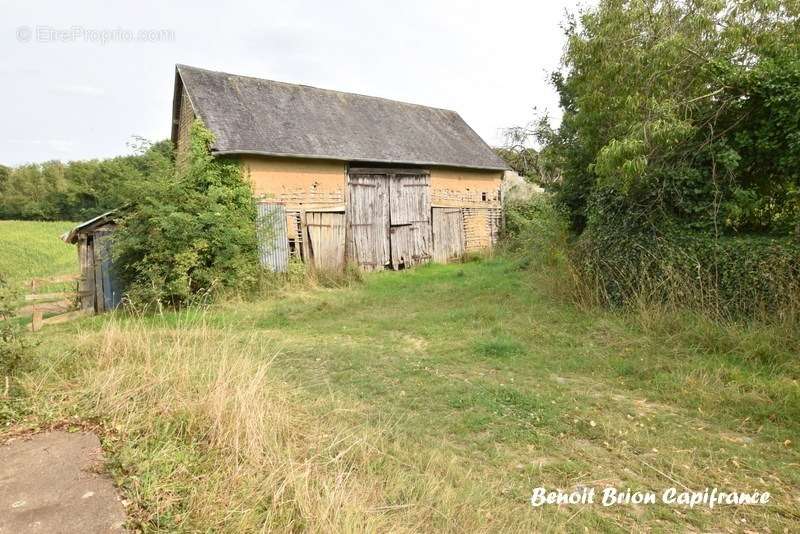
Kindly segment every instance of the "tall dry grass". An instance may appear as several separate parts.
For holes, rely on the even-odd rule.
[[[492,498],[477,491],[468,474],[444,452],[394,441],[391,422],[367,422],[362,406],[353,400],[313,396],[281,379],[273,364],[277,349],[259,335],[212,328],[197,312],[185,312],[177,324],[154,319],[110,321],[99,331],[81,333],[61,364],[27,379],[26,389],[34,393],[41,410],[62,406],[56,417],[77,413],[83,418],[98,417],[119,436],[107,440],[113,471],[130,503],[132,525],[146,531],[210,531],[413,532],[425,530],[490,531],[497,522],[507,525],[518,523],[512,508],[497,510],[490,521],[477,506]]]
[[[308,399],[274,376],[269,365],[276,352],[256,335],[242,337],[214,330],[201,323],[158,331],[142,326],[126,328],[111,324],[98,336],[90,336],[82,342],[83,350],[94,352],[95,363],[84,373],[84,395],[93,408],[146,445],[129,448],[132,489],[138,493],[142,523],[157,527],[180,527],[235,531],[275,527],[321,531],[374,529],[381,525],[381,516],[363,513],[374,506],[380,491],[357,477],[359,467],[372,461],[379,435],[362,426],[349,427],[331,422],[326,415],[339,409],[331,399]],[[149,457],[163,458],[168,475],[145,484],[138,481],[136,463],[152,461]]]

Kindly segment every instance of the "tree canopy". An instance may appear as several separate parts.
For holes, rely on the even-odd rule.
[[[13,168],[0,166],[0,219],[53,220],[85,220],[125,204],[131,199],[131,188],[161,174],[170,163],[172,147],[169,140],[153,143],[139,139],[135,148],[137,154],[102,160],[74,161],[70,162],[51,161],[40,164],[28,164]]]
[[[794,0],[749,0],[730,2],[719,0],[606,0],[568,20],[565,29],[567,41],[561,69],[552,75],[563,112],[562,124],[554,131],[541,124],[537,135],[545,142],[541,154],[561,170],[557,197],[568,207],[575,230],[618,222],[656,230],[674,224],[686,229],[723,233],[752,232],[785,234],[797,230],[800,207],[800,44],[799,4]]]

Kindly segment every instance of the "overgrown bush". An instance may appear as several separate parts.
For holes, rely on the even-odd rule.
[[[600,303],[613,306],[638,305],[668,306],[673,309],[692,308],[720,318],[766,317],[796,313],[800,297],[800,245],[790,238],[746,237],[723,237],[716,239],[705,234],[675,231],[664,234],[601,233],[589,230],[578,239],[571,253],[571,264],[583,284],[582,290]]]
[[[170,169],[144,184],[130,196],[137,201],[123,211],[120,226],[114,237],[114,264],[125,285],[129,300],[135,305],[181,305],[224,289],[239,290],[249,287],[256,281],[259,269],[256,234],[256,212],[251,188],[238,162],[230,159],[213,157],[209,150],[214,136],[198,121],[192,126],[190,152],[187,163],[174,170]]]
[[[0,385],[0,398],[7,398],[9,395],[12,379],[15,374],[22,365],[26,354],[30,345],[25,338],[19,322],[15,320],[15,311],[19,298],[19,294],[6,280],[0,272],[0,377],[2,377],[2,385]]]
[[[721,317],[793,310],[797,299],[800,226],[800,44],[800,5],[793,0],[761,1],[676,0],[635,2],[603,0],[566,21],[567,42],[561,69],[552,76],[563,113],[561,124],[553,130],[546,121],[535,122],[530,134],[542,145],[536,157],[556,169],[552,186],[558,203],[566,209],[575,239],[568,262],[580,298],[612,305],[642,303],[692,306]]]
[[[516,253],[517,257],[526,266],[534,262],[540,266],[561,267],[565,261],[566,243],[568,236],[568,227],[565,213],[555,205],[550,195],[541,194],[533,196],[526,200],[508,202],[505,206],[504,225],[502,233],[503,243],[506,251]]]
[[[546,285],[554,296],[565,297],[580,304],[619,307],[666,307],[673,310],[693,309],[716,318],[733,319],[748,317],[797,319],[800,303],[800,244],[796,239],[760,236],[714,237],[700,232],[686,232],[679,228],[662,233],[643,231],[641,227],[624,225],[630,218],[622,217],[616,225],[591,226],[577,238],[571,238],[566,214],[549,195],[541,195],[524,202],[509,203],[506,208],[503,245],[505,252],[516,259],[520,267],[529,269],[539,284]]]
[[[507,202],[504,208],[504,224],[501,234],[500,251],[514,259],[517,269],[527,269],[538,285],[545,288],[552,296],[573,301],[577,295],[576,290],[580,283],[571,262],[569,241],[570,237],[568,217],[565,211],[557,205],[550,194],[537,194],[525,200]]]

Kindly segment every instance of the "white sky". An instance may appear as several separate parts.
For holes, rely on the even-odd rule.
[[[456,110],[492,146],[502,143],[501,129],[530,121],[534,107],[558,117],[556,93],[547,81],[547,73],[557,67],[565,39],[560,26],[566,9],[575,12],[577,0],[525,1],[342,1],[150,1],[0,1],[0,164],[11,165],[55,159],[67,160],[106,157],[131,153],[127,144],[135,134],[155,141],[169,137],[175,63],[377,96]],[[174,38],[153,42],[129,42],[108,32],[164,29],[173,32]],[[56,35],[47,28],[66,31],[68,35]],[[110,42],[101,43],[103,31]]]

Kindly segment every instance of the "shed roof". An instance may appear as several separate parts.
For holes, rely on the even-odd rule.
[[[395,101],[381,98],[224,73],[177,64],[175,84],[176,102],[172,117],[177,120],[177,97],[185,87],[194,112],[216,136],[212,151],[218,154],[249,154],[372,162],[446,166],[501,170],[509,168],[466,122],[454,111]],[[173,127],[173,143],[178,134]]]
[[[73,244],[77,242],[79,234],[89,232],[97,228],[110,223],[114,223],[114,216],[117,210],[112,210],[81,223],[68,232],[62,235],[61,239],[67,243]]]

